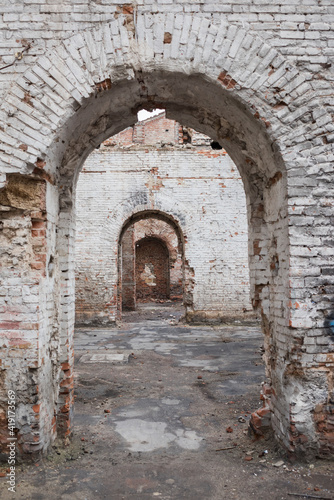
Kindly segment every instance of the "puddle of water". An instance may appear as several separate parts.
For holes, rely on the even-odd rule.
[[[129,419],[120,422],[116,422],[116,430],[127,442],[129,448],[133,451],[148,452],[156,450],[160,448],[165,448],[177,438],[174,434],[166,432],[167,423],[163,422],[156,422],[137,419]]]
[[[200,442],[198,442],[202,439],[197,435],[195,431],[182,431],[182,435],[181,433],[180,435],[178,430],[177,433],[179,435],[177,439],[177,443],[181,448],[189,450],[197,450],[200,446]]]
[[[163,404],[168,405],[177,405],[181,403],[181,401],[177,399],[164,398],[161,400]]]
[[[167,448],[173,443],[184,449],[191,450],[197,450],[200,446],[202,438],[198,436],[196,432],[182,429],[178,429],[174,432],[166,432],[167,423],[150,421],[139,419],[127,419],[127,420],[116,422],[116,430],[127,442],[127,446],[131,451],[142,452],[150,452],[163,448]]]

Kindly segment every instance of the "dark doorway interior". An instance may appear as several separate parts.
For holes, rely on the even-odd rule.
[[[136,244],[136,255],[135,259],[136,263],[135,275],[136,287],[136,300],[143,301],[154,299],[168,299],[170,295],[170,286],[169,253],[165,244],[159,238],[144,238]]]

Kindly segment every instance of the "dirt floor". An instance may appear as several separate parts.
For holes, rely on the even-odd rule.
[[[259,396],[261,381],[265,379],[261,354],[262,338],[259,327],[240,325],[215,327],[191,326],[177,323],[183,312],[181,306],[166,304],[143,304],[138,311],[125,314],[121,326],[107,329],[81,328],[76,331],[76,397],[73,440],[65,449],[58,444],[53,447],[49,456],[35,464],[18,466],[16,493],[7,492],[6,476],[0,478],[0,499],[18,498],[26,500],[59,499],[102,499],[219,500],[260,498],[274,500],[311,498],[334,499],[334,484],[333,463],[317,460],[305,464],[289,463],[271,436],[257,441],[248,436],[247,430],[250,413],[260,405]]]

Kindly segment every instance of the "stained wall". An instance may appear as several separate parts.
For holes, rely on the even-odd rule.
[[[171,216],[170,207],[178,206],[183,214],[179,222],[184,240],[184,258],[192,275],[192,283],[188,283],[188,298],[186,302],[188,318],[194,320],[226,320],[230,318],[248,318],[251,313],[249,286],[248,245],[246,202],[243,185],[236,167],[224,150],[211,149],[209,138],[166,118],[163,112],[109,139],[87,159],[78,180],[76,195],[76,310],[78,323],[90,321],[95,323],[114,321],[116,312],[118,239],[122,228],[112,224],[115,211],[131,202],[131,211],[125,211],[123,222],[134,213],[144,209],[147,213],[157,211]],[[128,140],[132,132],[132,143]]]
[[[168,116],[221,141],[238,167],[244,183],[248,206],[251,297],[262,317],[268,387],[263,390],[275,435],[290,453],[329,456],[333,454],[334,357],[333,352],[333,172],[334,113],[333,92],[333,6],[331,0],[288,0],[277,3],[260,0],[219,2],[199,1],[142,0],[121,5],[114,1],[64,0],[55,4],[39,0],[3,2],[0,8],[0,96],[0,171],[2,239],[1,257],[1,375],[0,424],[1,440],[6,438],[7,390],[17,390],[19,449],[25,454],[45,451],[56,435],[70,435],[73,404],[74,247],[74,202],[76,176],[88,154],[107,138],[133,125],[138,108],[167,108]],[[142,195],[130,198],[112,214],[118,228],[140,200],[141,208],[149,210],[151,201]],[[183,207],[155,194],[153,202],[182,222]],[[42,184],[45,197],[35,204],[24,186],[26,178],[36,188]],[[191,289],[193,278],[189,267],[185,276],[186,290],[185,299],[190,305],[197,300]],[[112,301],[103,312],[112,317],[115,305]],[[219,201],[213,188],[213,200]]]

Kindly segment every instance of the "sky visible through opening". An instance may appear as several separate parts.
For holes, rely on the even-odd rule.
[[[161,109],[155,109],[152,111],[148,111],[144,109],[143,109],[139,111],[137,115],[138,121],[142,121],[159,114],[165,110]]]

